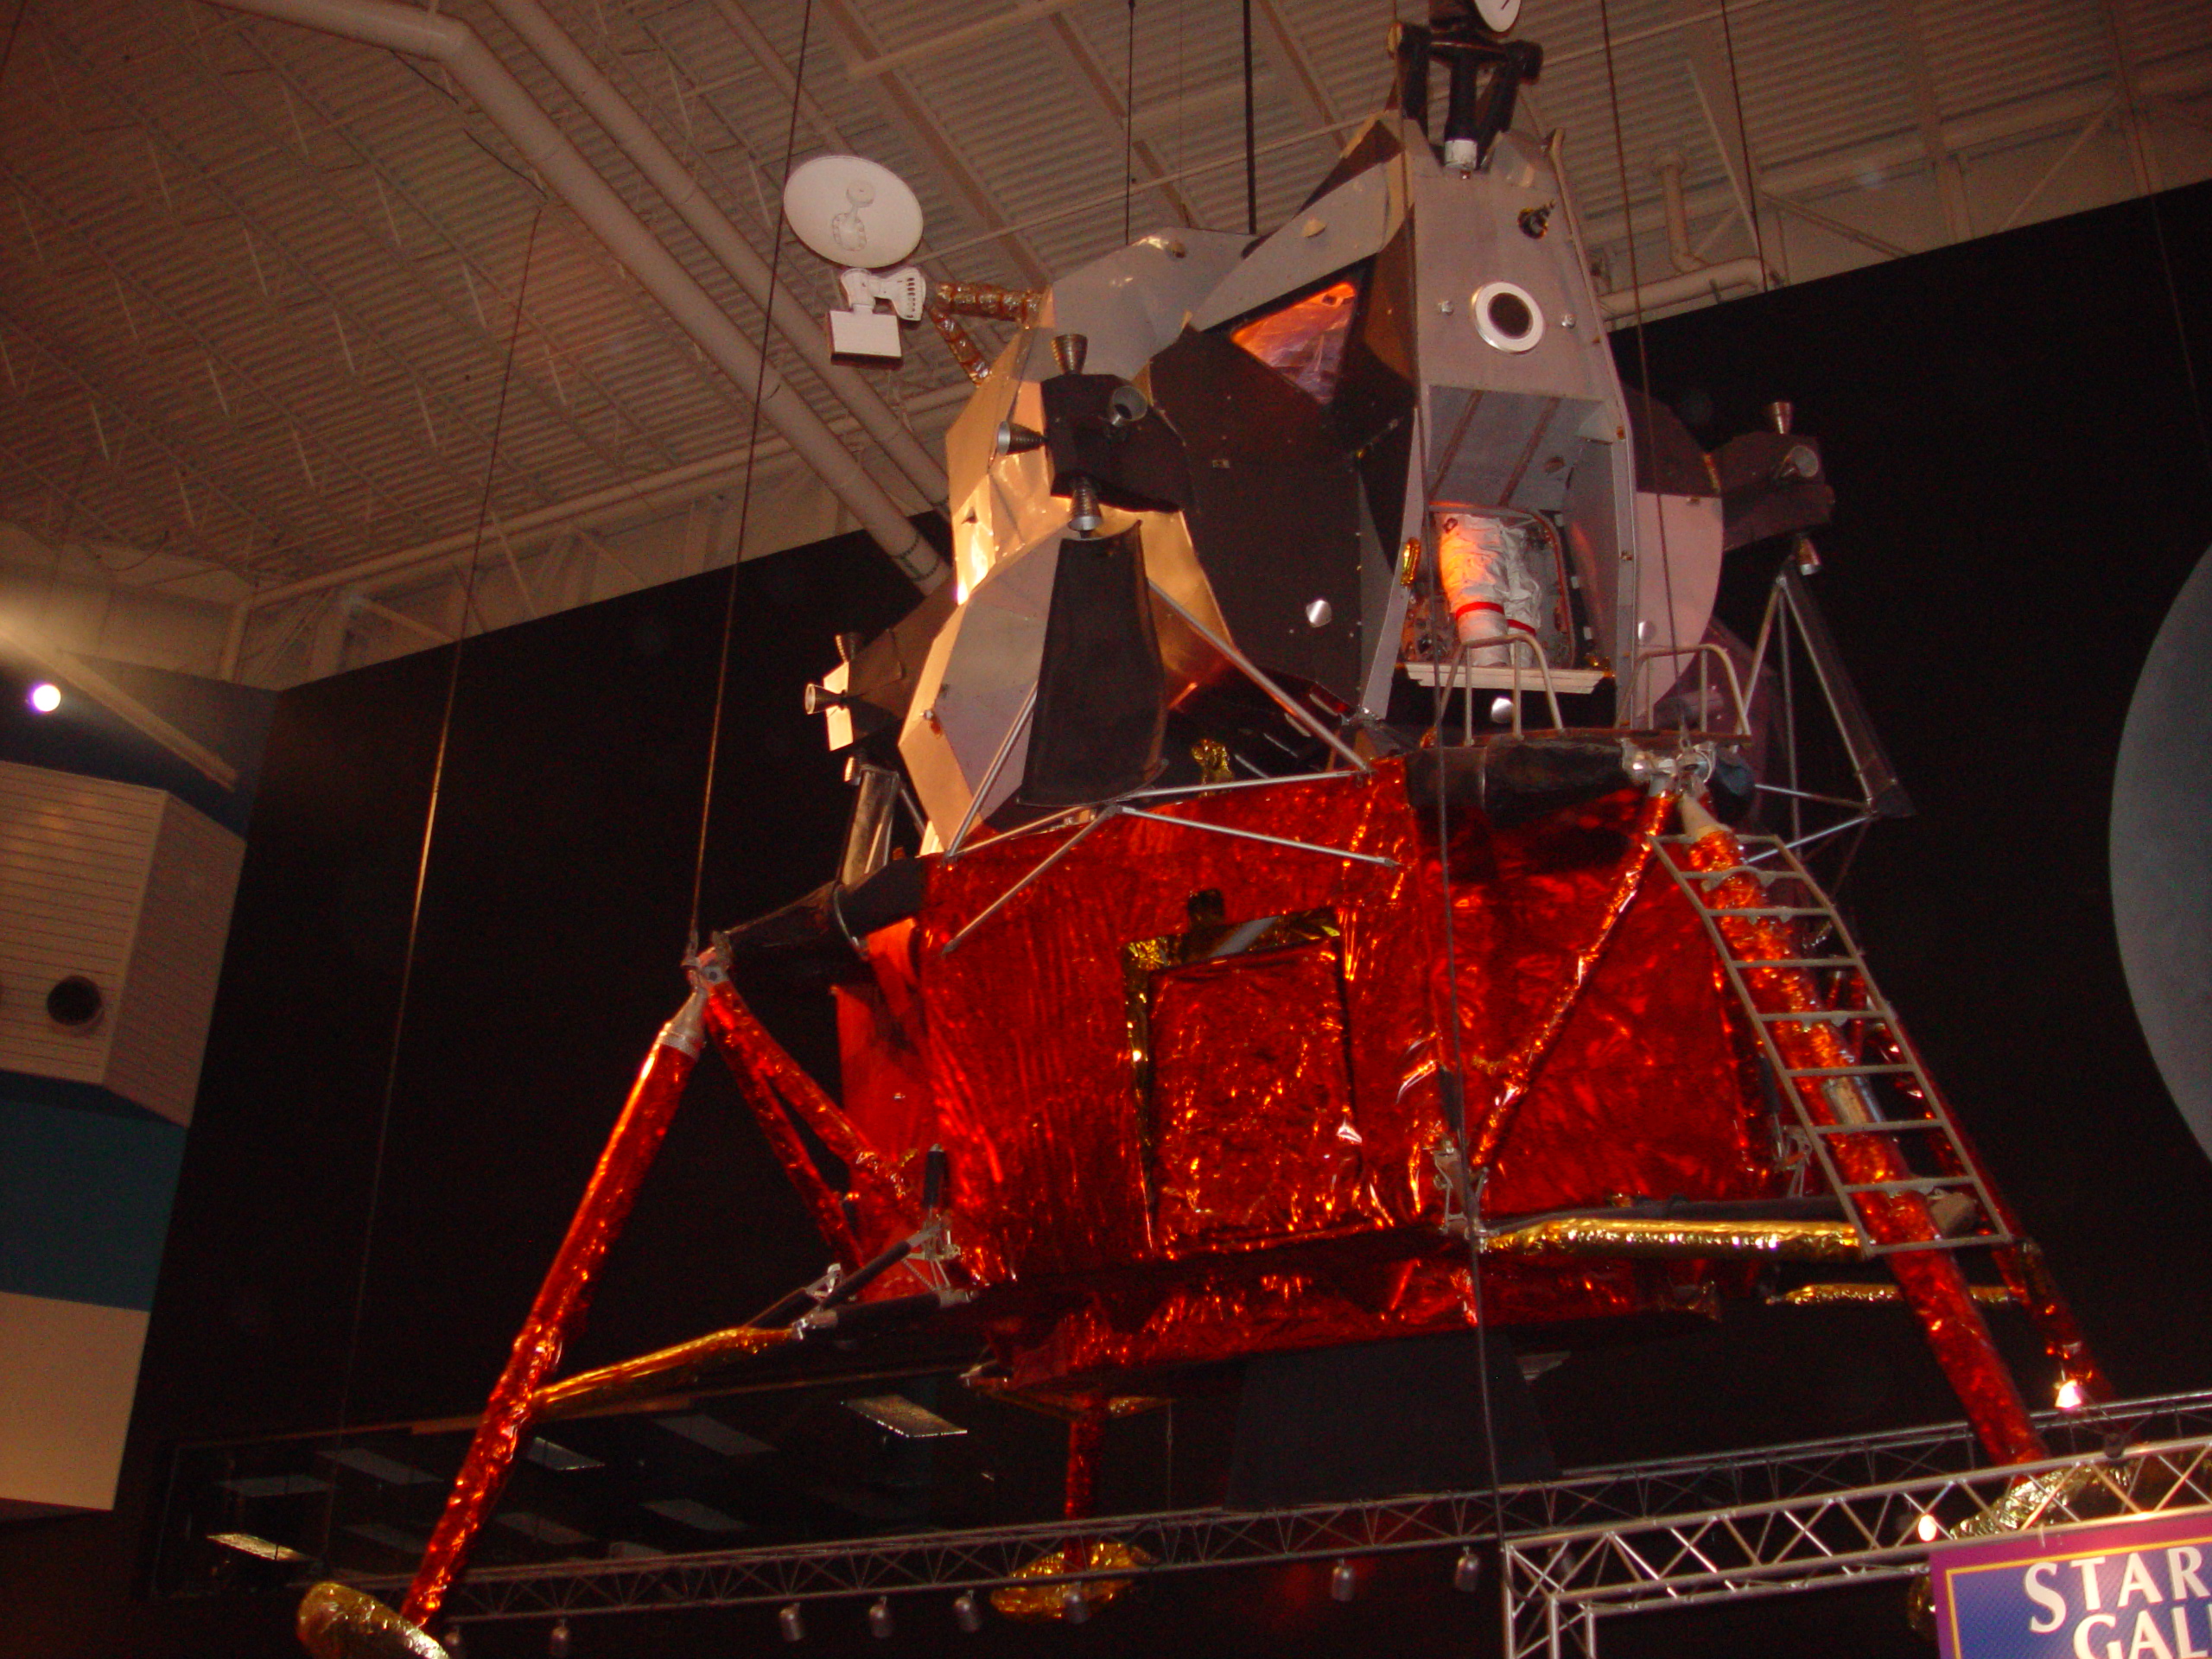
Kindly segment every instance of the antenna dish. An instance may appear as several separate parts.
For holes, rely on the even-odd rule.
[[[899,175],[880,164],[853,155],[828,155],[810,159],[791,172],[783,192],[785,213],[794,234],[812,251],[840,266],[879,269],[898,264],[911,254],[920,240],[925,221],[918,199]]]

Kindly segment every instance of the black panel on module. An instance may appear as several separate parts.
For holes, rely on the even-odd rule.
[[[1187,330],[1150,364],[1154,399],[1182,438],[1190,460],[1192,502],[1187,513],[1195,550],[1236,641],[1264,667],[1319,683],[1342,696],[1357,697],[1359,677],[1357,480],[1351,457],[1338,441],[1321,405],[1229,339]]]
[[[1146,576],[1141,528],[1135,525],[1118,535],[1102,538],[1067,537],[1060,546],[1046,631],[1020,800],[1034,805],[1076,804],[1117,795],[1147,783],[1159,772],[1166,709],[1166,684]]]

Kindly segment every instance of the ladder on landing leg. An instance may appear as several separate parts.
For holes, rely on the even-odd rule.
[[[1658,857],[1697,912],[1799,1131],[1871,1257],[1910,1251],[2005,1248],[2016,1242],[1938,1092],[1829,898],[1778,836],[1736,836],[1736,861],[1721,868],[1694,868],[1689,855],[1695,838],[1675,834],[1657,837]],[[1927,1205],[1941,1235],[1934,1239],[1880,1242],[1869,1213],[1907,1196]],[[1897,1179],[1850,1180],[1836,1155],[1845,1136],[1858,1145],[1883,1141]]]

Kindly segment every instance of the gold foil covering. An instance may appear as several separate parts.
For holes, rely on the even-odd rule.
[[[1898,1304],[1904,1300],[1896,1284],[1847,1282],[1808,1284],[1793,1288],[1777,1300],[1789,1306],[1811,1306],[1851,1304]],[[1973,1286],[1968,1288],[1974,1301],[1984,1306],[2009,1306],[2017,1300],[2006,1287],[1999,1286]]]
[[[1006,1586],[990,1592],[991,1605],[1004,1617],[1030,1621],[1056,1620],[1064,1618],[1063,1597],[1069,1588],[1075,1588],[1093,1608],[1109,1602],[1129,1589],[1132,1580],[1111,1578]],[[1136,1547],[1115,1540],[1098,1540],[1066,1550],[1052,1550],[1016,1570],[1019,1578],[1050,1580],[1072,1572],[1135,1568],[1148,1565],[1153,1558]]]
[[[1484,1254],[1646,1258],[1680,1260],[1751,1257],[1847,1263],[1863,1259],[1856,1231],[1847,1223],[1813,1221],[1746,1222],[1599,1217],[1557,1217],[1483,1238]]]
[[[377,1599],[349,1586],[327,1580],[315,1585],[302,1600],[295,1628],[302,1644],[317,1659],[448,1659],[447,1649],[424,1631]]]
[[[2094,1465],[2077,1465],[2016,1481],[1996,1503],[1966,1521],[1949,1533],[1953,1538],[1992,1536],[2044,1523],[2050,1510],[2088,1488],[2097,1478]]]
[[[935,285],[930,302],[950,315],[981,317],[1014,323],[1025,328],[1034,324],[1047,296],[1047,290],[1014,289],[985,282],[948,282]]]
[[[925,306],[925,314],[947,346],[954,359],[972,383],[980,384],[988,378],[989,366],[982,352],[953,315],[934,299]]]
[[[572,1415],[644,1391],[649,1387],[664,1389],[683,1388],[734,1361],[783,1346],[793,1339],[791,1331],[739,1326],[715,1332],[690,1341],[575,1376],[538,1389],[532,1404],[538,1417]]]

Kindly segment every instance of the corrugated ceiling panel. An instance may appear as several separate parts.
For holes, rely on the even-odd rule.
[[[1923,30],[1940,106],[1947,116],[1967,114],[2015,101],[2031,92],[2098,79],[2110,72],[2109,35],[2096,8],[2084,0],[1923,0]]]

